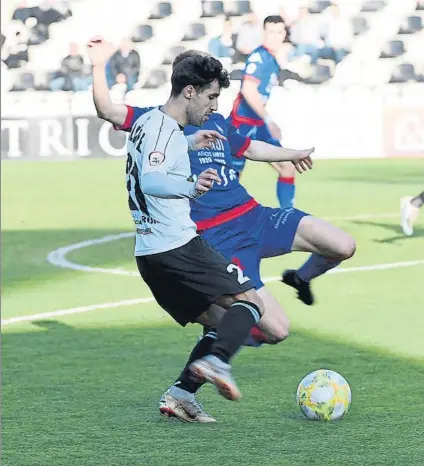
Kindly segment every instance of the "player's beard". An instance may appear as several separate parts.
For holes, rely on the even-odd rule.
[[[199,127],[202,126],[203,122],[205,121],[205,117],[206,113],[205,112],[201,112],[199,108],[189,106],[187,109],[187,116],[188,124]]]

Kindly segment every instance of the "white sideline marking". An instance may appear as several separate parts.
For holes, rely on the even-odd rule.
[[[66,255],[70,252],[94,245],[102,244],[124,238],[133,237],[135,233],[129,232],[113,235],[109,235],[101,238],[88,240],[59,248],[49,253],[47,259],[52,264],[60,267],[87,272],[96,272],[122,275],[139,276],[138,272],[133,272],[121,269],[102,268],[86,266],[72,262],[66,259]],[[46,318],[61,316],[93,311],[99,309],[105,309],[117,307],[148,303],[154,301],[154,297],[135,299],[78,307],[50,312],[10,318],[1,321],[2,326],[20,322],[39,320]],[[413,261],[398,262],[346,268],[338,268],[328,271],[329,274],[345,273],[380,270],[415,266],[424,264],[424,260],[415,260]],[[362,214],[354,216],[340,217],[329,217],[325,220],[349,220],[375,218],[382,218],[397,217],[399,213],[386,213],[384,214]],[[272,276],[263,278],[263,283],[267,283],[280,280],[280,276]]]
[[[15,317],[7,319],[1,321],[2,326],[3,326],[19,322],[39,320],[54,317],[74,314],[88,312],[99,309],[105,309],[124,306],[129,306],[137,304],[148,303],[154,301],[153,297],[148,298],[141,298],[137,299],[125,300],[114,302],[84,306],[61,310],[24,316]]]
[[[115,302],[85,306],[50,312],[16,317],[3,320],[0,322],[3,326],[19,322],[39,320],[46,318],[68,315],[79,313],[88,312],[99,309],[105,309],[117,307],[148,303],[154,301],[153,297],[143,298],[119,301]],[[356,267],[346,268],[338,268],[327,272],[331,274],[367,271],[380,270],[397,268],[415,266],[424,264],[424,260],[415,260],[413,261],[399,262]],[[266,283],[280,280],[280,277],[266,277],[262,280]]]
[[[106,273],[110,274],[132,276],[139,276],[138,272],[134,272],[121,269],[94,267],[79,264],[71,261],[66,258],[67,253],[95,245],[101,244],[125,238],[133,237],[136,233],[130,232],[106,236],[101,238],[88,240],[62,247],[55,250],[49,253],[47,259],[53,265],[64,268],[86,272]],[[397,217],[399,213],[384,213],[380,214],[361,214],[353,216],[341,217],[329,217],[323,219],[327,220],[350,220],[376,218],[382,218]]]

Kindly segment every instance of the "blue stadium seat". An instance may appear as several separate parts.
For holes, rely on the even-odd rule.
[[[187,31],[184,36],[182,40],[185,41],[192,41],[200,39],[206,35],[206,31],[205,26],[203,23],[194,23],[190,24]]]
[[[250,1],[246,0],[239,0],[241,1],[237,1],[230,4],[230,9],[226,10],[226,14],[229,16],[242,16],[251,12]]]
[[[366,2],[362,5],[361,11],[364,12],[374,12],[378,11],[388,4],[383,0],[370,0]]]
[[[165,53],[162,64],[167,65],[172,65],[173,62],[175,58],[186,50],[185,47],[180,46],[176,46],[167,50]]]
[[[17,76],[12,89],[10,90],[13,91],[21,91],[32,90],[35,88],[34,83],[34,76],[31,72],[27,71],[21,71]]]
[[[409,81],[416,80],[415,70],[413,65],[408,63],[403,63],[397,65],[394,69],[391,76],[390,83],[404,83]]]
[[[158,2],[160,3],[155,3],[150,14],[149,19],[163,19],[171,15],[172,13],[172,7],[171,3],[167,2]]]
[[[366,18],[359,16],[352,18],[352,23],[353,31],[355,36],[358,35],[362,34],[368,30],[369,28],[368,22],[367,22]]]
[[[158,88],[165,84],[167,81],[167,76],[166,71],[160,68],[159,69],[155,69],[151,71],[143,86],[143,88],[148,89],[153,89]]]
[[[383,48],[380,55],[380,58],[392,58],[397,57],[403,55],[405,51],[404,44],[402,41],[398,40],[392,40],[394,41],[389,41]]]
[[[243,74],[243,70],[241,69],[235,69],[230,72],[230,80],[236,80],[240,81],[242,78]]]
[[[416,32],[421,31],[422,27],[422,18],[419,16],[412,16],[405,18],[402,22],[399,30],[399,34],[413,34]]]
[[[317,85],[322,84],[327,81],[331,78],[331,72],[330,67],[323,65],[318,64],[312,67],[313,70],[312,73],[308,78],[303,81],[306,83],[311,84],[315,84]]]
[[[144,42],[148,40],[153,37],[153,29],[151,25],[138,25],[135,29],[133,34],[131,38],[133,42],[138,42],[136,43]]]
[[[224,5],[222,1],[206,1],[202,3],[202,17],[215,17],[224,14]]]
[[[317,0],[310,3],[308,10],[310,14],[319,14],[323,12],[323,11],[331,5],[331,2],[326,0]]]

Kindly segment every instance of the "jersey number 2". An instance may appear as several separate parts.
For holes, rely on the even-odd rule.
[[[227,272],[232,273],[233,271],[237,271],[237,279],[239,283],[239,284],[243,284],[250,280],[249,279],[249,278],[245,276],[244,275],[242,270],[237,265],[233,264],[229,264],[227,268]]]

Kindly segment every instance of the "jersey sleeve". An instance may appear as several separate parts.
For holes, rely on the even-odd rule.
[[[256,51],[248,56],[243,76],[243,80],[250,80],[259,83],[264,77],[266,69],[266,64],[260,52]]]
[[[239,133],[235,128],[231,127],[229,130],[227,139],[230,146],[232,156],[239,158],[243,157],[246,151],[249,147],[251,142],[250,138]]]
[[[120,126],[114,124],[114,130],[121,130],[126,132],[130,132],[134,123],[139,117],[152,110],[155,107],[147,107],[143,108],[126,105],[127,110],[127,114],[124,123]]]
[[[181,153],[187,154],[188,149],[188,145],[185,137],[181,135],[179,130],[173,129],[165,129],[161,126],[158,134],[147,135],[144,153],[142,171],[143,174],[155,171],[158,171],[166,174],[176,166],[181,157]]]

